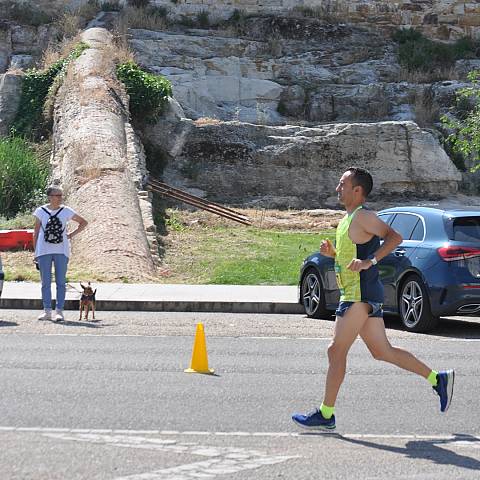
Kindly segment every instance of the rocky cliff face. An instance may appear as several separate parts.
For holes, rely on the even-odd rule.
[[[169,158],[165,179],[221,202],[260,204],[264,206],[311,208],[325,203],[334,190],[341,170],[356,164],[364,165],[373,172],[378,189],[376,194],[403,193],[419,196],[440,196],[455,192],[462,177],[432,134],[418,128],[414,122],[423,120],[425,99],[429,101],[428,108],[439,111],[452,103],[456,89],[466,84],[456,80],[426,84],[398,82],[402,69],[397,60],[395,46],[385,35],[365,28],[343,25],[330,25],[318,19],[270,17],[251,17],[243,24],[241,37],[230,38],[226,30],[189,30],[164,32],[133,30],[131,44],[141,65],[172,80],[175,97],[183,111],[168,115],[154,128],[147,127],[149,140],[165,152]],[[459,79],[470,67],[459,61],[454,70]],[[191,118],[196,122],[184,121],[181,117]]]
[[[379,31],[343,25],[329,25],[319,20],[300,18],[286,18],[284,23],[276,17],[251,17],[243,26],[243,36],[232,38],[226,30],[192,30],[161,32],[142,30],[132,30],[131,45],[140,63],[150,70],[165,76],[172,82],[176,98],[189,118],[211,117],[221,120],[236,120],[264,124],[285,124],[293,121],[332,122],[399,120],[421,121],[424,110],[417,112],[427,94],[432,111],[450,105],[457,89],[464,86],[463,80],[474,65],[466,61],[459,61],[449,73],[450,79],[432,84],[407,81],[407,72],[399,65],[396,52],[397,45]]]
[[[431,37],[446,40],[454,39],[466,35],[478,37],[480,26],[480,3],[467,0],[337,0],[207,0],[177,0],[173,8],[171,0],[151,0],[155,4],[171,8],[172,14],[181,15],[195,15],[203,11],[208,11],[213,18],[228,18],[236,9],[251,14],[283,14],[294,9],[307,11],[325,19],[334,20],[338,22],[375,26],[381,28],[413,27],[418,28]]]
[[[335,188],[342,173],[352,165],[367,167],[372,172],[375,187],[372,193],[372,199],[406,193],[417,198],[448,195],[456,192],[461,175],[432,135],[422,130],[413,122],[394,122],[335,124],[326,124],[315,127],[286,126],[282,127],[264,126],[234,122],[220,122],[204,126],[184,119],[176,132],[168,131],[172,160],[168,163],[164,175],[166,181],[190,189],[215,201],[254,206],[285,208],[311,208],[319,205],[336,206]],[[164,125],[159,124],[149,132],[149,140],[166,145],[163,135],[167,130]]]
[[[188,28],[174,23],[166,31],[130,30],[128,36],[138,62],[148,70],[164,75],[172,82],[175,99],[171,103],[172,110],[155,126],[146,126],[146,136],[168,159],[165,177],[178,185],[187,186],[217,200],[240,204],[259,202],[263,205],[313,207],[328,200],[332,180],[322,183],[320,178],[337,177],[342,168],[358,162],[375,172],[379,194],[402,191],[410,194],[443,195],[456,190],[461,176],[431,133],[420,130],[410,121],[425,125],[425,116],[447,108],[477,60],[459,60],[450,73],[450,79],[429,84],[406,79],[397,57],[397,49],[384,28],[444,7],[435,2],[395,2],[382,9],[380,2],[304,2],[304,7],[316,8],[317,16],[281,13],[297,5],[285,0],[227,3],[220,0],[209,3],[208,14],[221,11],[224,18],[237,8],[260,14],[243,17],[239,23],[221,23],[213,28]],[[22,55],[39,48],[41,36],[32,35],[29,27],[14,34],[10,23],[6,35],[5,65],[11,67],[14,51]],[[194,15],[207,9],[203,1],[169,3],[169,19],[183,14]],[[116,154],[104,159],[104,151],[90,154],[107,165]],[[351,23],[338,22],[338,12],[347,12]],[[90,113],[94,123],[97,113],[105,107],[101,102]],[[62,118],[69,119],[68,106],[63,106]],[[276,5],[279,9],[275,15],[265,15]],[[73,170],[70,166],[63,174],[66,180]],[[393,170],[396,180],[388,180]],[[71,120],[74,126],[78,119],[73,116]],[[155,0],[157,6],[167,3]],[[19,45],[30,45],[24,51]],[[383,16],[371,17],[373,12]]]

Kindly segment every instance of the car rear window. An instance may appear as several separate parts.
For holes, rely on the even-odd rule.
[[[453,240],[460,241],[464,241],[473,242],[480,241],[480,217],[459,217],[454,219],[453,226]]]

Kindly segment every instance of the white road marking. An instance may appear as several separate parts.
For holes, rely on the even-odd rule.
[[[196,478],[211,478],[221,475],[259,468],[263,466],[281,463],[299,456],[269,455],[262,451],[242,448],[230,447],[204,446],[189,442],[179,442],[174,439],[150,438],[140,436],[90,433],[56,433],[43,433],[43,436],[56,439],[112,445],[117,447],[152,450],[202,456],[209,458],[203,461],[191,463],[154,471],[118,477],[114,480],[174,480]],[[187,431],[184,435],[190,435]]]
[[[193,431],[159,430],[136,430],[114,429],[74,429],[42,427],[24,427],[0,426],[0,432],[30,432],[46,434],[64,433],[73,434],[90,434],[99,435],[103,434],[122,435],[151,435],[174,436],[182,435],[185,436],[207,436],[246,437],[304,437],[309,435],[309,431],[297,432],[237,432]],[[336,432],[330,432],[327,436],[340,436],[355,439],[373,439],[410,440],[453,441],[457,444],[480,442],[480,433],[469,434],[467,439],[451,434],[426,435],[420,434],[373,434],[343,433],[338,431]]]
[[[85,333],[46,333],[24,332],[0,332],[0,335],[38,335],[58,337],[95,337],[99,338],[106,337],[145,338],[169,338],[173,335],[155,335],[133,334],[107,334],[103,333],[99,334]],[[316,341],[330,341],[332,336],[322,337],[312,337],[266,336],[235,336],[235,338],[262,340],[293,340]],[[399,340],[423,340],[430,341],[433,337],[436,341],[443,342],[470,343],[475,343],[480,342],[480,338],[451,338],[418,335],[399,338]],[[214,338],[231,338],[231,335],[221,335],[219,336],[214,336]],[[360,339],[355,341],[361,343],[363,342]],[[189,337],[189,335],[184,335],[185,337]]]

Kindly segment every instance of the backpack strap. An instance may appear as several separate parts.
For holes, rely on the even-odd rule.
[[[65,207],[61,207],[54,215],[51,215],[52,218],[57,217],[59,214],[64,208]]]
[[[59,214],[64,208],[65,207],[61,207],[56,213],[52,215],[48,210],[43,207],[40,208],[45,211],[49,216],[53,218],[59,215]]]

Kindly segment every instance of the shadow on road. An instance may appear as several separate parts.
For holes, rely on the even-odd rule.
[[[480,339],[480,318],[476,317],[472,317],[471,320],[463,318],[441,318],[438,327],[433,331],[424,335],[452,338],[477,339]],[[390,315],[385,317],[385,325],[387,329],[397,330],[401,331],[404,330],[399,317],[391,316]]]
[[[3,321],[0,320],[0,327],[9,327],[18,326],[18,323],[15,322]]]
[[[101,324],[91,322],[73,321],[62,321],[64,322],[59,322],[58,323],[59,325],[76,327],[84,327],[96,329],[103,328],[107,326],[112,326],[108,324]],[[95,322],[99,322],[99,320],[95,320]],[[57,323],[57,322],[53,322],[53,323]]]
[[[438,445],[453,444],[460,442],[462,446],[471,444],[477,448],[480,447],[480,441],[477,437],[466,434],[459,433],[454,435],[454,438],[434,440],[414,440],[407,442],[404,447],[397,447],[373,442],[365,440],[345,437],[339,434],[335,436],[345,442],[394,453],[400,454],[412,459],[423,459],[431,461],[441,465],[451,465],[473,470],[480,470],[480,461],[474,458],[464,455],[462,455],[445,448],[442,448]]]

